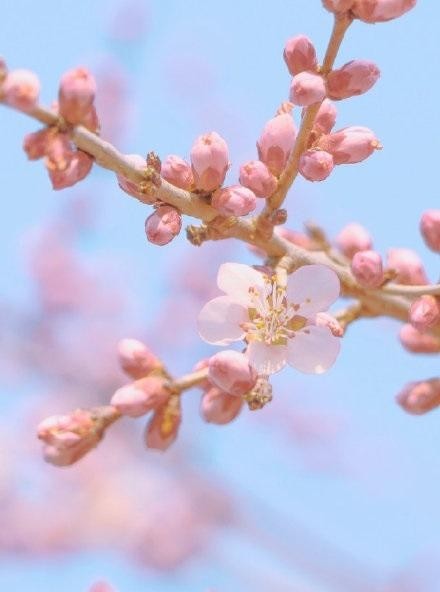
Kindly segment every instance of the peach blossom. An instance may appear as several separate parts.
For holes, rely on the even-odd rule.
[[[212,198],[211,205],[220,213],[225,216],[244,216],[256,209],[256,195],[249,189],[240,185],[234,185],[229,187],[225,187],[214,192]]]
[[[373,244],[371,236],[364,227],[357,223],[353,222],[345,226],[340,232],[336,238],[336,244],[339,249],[346,257],[351,258],[355,255],[356,252],[370,250]]]
[[[257,143],[259,159],[265,163],[269,169],[275,176],[279,176],[285,167],[296,140],[296,128],[292,116],[288,113],[284,113],[273,118],[267,122]]]
[[[420,230],[426,244],[432,251],[440,253],[440,210],[431,209],[423,213],[420,223]]]
[[[408,285],[423,285],[429,283],[422,261],[416,252],[410,249],[404,248],[391,248],[387,254],[387,267],[395,271],[396,273],[395,282]]]
[[[410,324],[404,324],[399,333],[400,340],[404,348],[413,353],[440,353],[440,339],[436,336],[426,333],[422,333]]]
[[[88,69],[83,67],[78,67],[64,73],[60,81],[59,94],[58,98],[59,106],[59,112],[70,124],[81,124],[88,114],[96,95],[96,83],[94,78]]]
[[[118,357],[121,368],[126,374],[135,379],[143,378],[156,369],[160,368],[162,365],[160,361],[150,350],[146,345],[136,339],[125,338],[119,341],[118,346]]]
[[[429,295],[424,295],[413,302],[410,308],[409,321],[419,332],[424,332],[432,328],[440,323],[440,302],[436,297]]]
[[[194,180],[191,165],[177,155],[169,155],[162,163],[161,170],[161,174],[164,179],[179,188],[189,191],[193,188]]]
[[[276,190],[277,184],[277,180],[264,163],[259,160],[254,160],[248,162],[241,166],[239,180],[240,184],[254,192],[256,197],[267,198]]]
[[[215,386],[231,395],[240,396],[251,390],[255,385],[257,378],[257,374],[254,369],[250,366],[248,358],[242,353],[232,350],[224,350],[216,354],[209,359],[208,372],[208,378]]]
[[[300,106],[308,106],[321,101],[325,98],[326,94],[325,82],[321,75],[305,71],[298,74],[293,77],[290,89],[290,101],[294,104]]]
[[[164,246],[173,240],[180,232],[182,224],[182,220],[180,212],[175,207],[164,205],[157,208],[145,221],[145,231],[148,241],[159,246]]]
[[[356,280],[362,287],[375,289],[380,287],[384,280],[383,266],[380,254],[372,250],[366,250],[364,251],[359,251],[354,254],[351,263],[351,270]]]
[[[203,418],[206,422],[222,425],[228,424],[238,416],[243,406],[243,400],[239,397],[227,393],[216,387],[212,387],[204,393],[201,400],[200,411]]]
[[[355,0],[355,1],[352,7],[353,14],[358,18],[368,23],[374,23],[387,21],[401,16],[405,13],[413,8],[416,4],[417,0]]]
[[[30,111],[37,106],[40,92],[40,83],[36,75],[31,71],[23,69],[8,71],[7,77],[3,80],[1,91],[5,102],[10,106],[25,112]]]
[[[168,398],[170,394],[169,390],[165,386],[165,379],[154,376],[149,376],[136,381],[120,388],[115,392],[111,400],[111,405],[117,409],[123,415],[134,417],[139,417],[161,406]]]
[[[316,150],[310,149],[303,153],[301,156],[299,164],[299,171],[303,177],[310,181],[323,181],[330,175],[334,167],[334,164],[332,155],[322,150]]]
[[[318,142],[318,146],[322,149],[332,154],[334,161],[336,165],[357,163],[366,159],[376,150],[381,149],[381,144],[371,130],[367,128],[359,126],[352,126],[321,137]]]
[[[199,136],[194,143],[190,153],[192,169],[194,177],[194,182],[197,189],[210,192],[221,186],[225,178],[229,166],[228,147],[224,139],[217,132],[211,132],[206,134]]]
[[[362,94],[368,91],[377,81],[380,76],[380,70],[374,63],[366,60],[353,60],[339,69],[331,71],[327,77],[327,93],[328,97],[334,100],[339,100]]]
[[[284,59],[291,75],[293,76],[303,71],[316,71],[318,65],[317,60],[316,51],[310,39],[304,35],[299,35],[292,38],[287,41],[284,50]]]

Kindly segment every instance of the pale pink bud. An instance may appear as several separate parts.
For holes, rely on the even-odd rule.
[[[330,100],[326,98],[322,103],[315,118],[313,126],[314,131],[319,134],[326,134],[330,133],[334,126],[336,122],[337,114],[337,110],[334,104]],[[303,116],[305,111],[303,110]]]
[[[371,130],[367,128],[358,126],[351,126],[343,129],[331,134],[322,136],[317,143],[320,148],[329,152],[333,155],[334,162],[338,165],[343,164],[349,164],[361,162],[367,158],[376,150],[381,148],[381,144]]]
[[[437,325],[440,321],[440,304],[438,299],[431,295],[424,295],[413,302],[410,308],[410,314],[409,318],[410,322],[415,328],[421,332],[424,332]]]
[[[285,227],[277,227],[274,232],[281,237],[291,243],[301,247],[308,250],[313,250],[314,246],[313,240],[310,237],[303,233],[289,229]]]
[[[344,99],[365,93],[374,85],[380,76],[380,69],[372,62],[364,60],[353,60],[346,64],[342,68],[331,71],[327,77],[327,94],[331,99],[338,100]]]
[[[85,178],[89,173],[93,165],[94,160],[90,155],[80,150],[76,150],[69,164],[65,170],[61,171],[54,169],[48,169],[49,176],[54,190],[59,190],[73,185]]]
[[[249,189],[240,185],[235,185],[216,190],[212,197],[211,206],[225,216],[243,216],[248,214],[256,208],[256,198],[254,193]]]
[[[210,423],[221,425],[229,423],[235,419],[241,411],[243,404],[243,400],[239,397],[231,395],[216,387],[213,387],[203,394],[201,401],[200,412],[204,420]]]
[[[366,229],[358,223],[350,223],[343,228],[336,238],[336,244],[340,251],[348,258],[352,258],[356,252],[370,250],[372,247],[372,238]]]
[[[81,124],[89,111],[93,103],[96,93],[96,81],[87,68],[79,67],[65,72],[60,80],[59,97],[59,112],[66,120],[72,124]]]
[[[241,166],[239,179],[240,184],[248,188],[253,191],[256,197],[267,198],[276,190],[277,184],[277,180],[262,161],[258,160],[254,160],[248,162]]]
[[[254,387],[258,377],[256,371],[250,366],[248,358],[242,353],[232,350],[225,350],[216,354],[210,358],[209,363],[208,378],[214,385],[231,395],[240,396],[246,393]]]
[[[301,72],[308,70],[313,71],[317,69],[317,60],[316,51],[313,44],[309,38],[304,35],[299,35],[290,39],[286,43],[284,50],[284,59],[291,75],[293,76]]]
[[[164,205],[157,208],[145,221],[145,231],[148,241],[159,246],[164,246],[174,239],[180,232],[182,224],[182,220],[180,212],[175,207]]]
[[[420,415],[428,412],[440,406],[440,379],[435,378],[426,381],[414,382],[407,384],[405,388],[397,395],[396,399],[399,405],[407,412],[416,415]]]
[[[397,276],[393,279],[398,283],[408,285],[424,285],[429,283],[421,260],[417,254],[413,250],[405,248],[393,248],[388,251],[387,258],[387,267],[395,271]]]
[[[344,333],[344,329],[338,321],[338,320],[328,313],[320,312],[315,316],[315,322],[316,326],[327,327],[335,337],[342,337]]]
[[[49,417],[42,421],[38,427],[38,438],[44,442],[44,456],[46,461],[58,466],[65,466],[73,464],[77,461],[98,444],[103,435],[104,429],[104,425],[99,422],[89,411],[79,409],[68,415],[57,415]]]
[[[3,82],[2,87],[3,100],[9,105],[17,109],[24,111],[29,111],[37,106],[40,89],[40,83],[37,77],[33,72],[23,69],[17,69],[9,72]]]
[[[374,23],[387,21],[401,16],[415,6],[417,0],[355,0],[352,10],[354,15],[358,18],[368,23]]]
[[[410,324],[405,324],[401,329],[399,334],[400,340],[405,349],[413,353],[436,353],[440,352],[440,338],[437,337],[428,333],[422,333]]]
[[[301,106],[308,106],[321,101],[325,98],[326,92],[324,80],[322,76],[309,72],[303,71],[293,77],[290,89],[290,101],[296,105]]]
[[[259,140],[257,144],[259,159],[264,162],[275,176],[279,176],[285,167],[296,140],[296,128],[292,116],[287,113],[276,116],[268,121],[264,127]]]
[[[164,179],[175,186],[188,191],[192,189],[194,182],[193,173],[190,164],[180,157],[176,155],[169,155],[163,162],[161,168],[161,174]]]
[[[47,145],[51,135],[51,131],[47,128],[40,129],[36,132],[28,134],[24,137],[23,144],[23,148],[29,160],[36,160],[45,156]]]
[[[333,159],[332,155],[325,151],[321,150],[316,150],[310,149],[302,154],[299,163],[299,171],[302,175],[304,177],[310,181],[322,181],[328,177],[332,171],[334,167]]]
[[[152,376],[139,379],[133,383],[120,388],[115,392],[111,400],[111,405],[117,409],[123,415],[134,417],[139,417],[159,407],[166,402],[171,392],[165,386],[165,382],[163,378]]]
[[[195,185],[197,189],[205,191],[213,191],[222,185],[224,180],[229,166],[228,147],[224,139],[217,132],[211,132],[197,138],[192,147],[190,155]]]
[[[420,223],[420,229],[425,242],[430,249],[435,252],[440,252],[440,210],[427,210],[422,216]]]
[[[52,133],[47,141],[45,155],[46,155],[45,164],[48,170],[55,171],[64,171],[67,169],[76,153],[76,149],[74,149],[67,134],[61,133]]]
[[[117,177],[118,183],[120,188],[127,193],[132,196],[138,199],[142,200],[146,197],[140,190],[138,185],[130,180],[123,176],[118,174]],[[147,165],[146,159],[142,156],[137,154],[130,154],[125,156],[131,165],[139,169],[146,169]]]
[[[8,70],[7,65],[4,59],[0,56],[0,85],[2,84],[6,77],[8,73]],[[1,95],[1,91],[0,93]]]
[[[154,370],[162,367],[160,360],[155,356],[145,344],[135,339],[126,338],[119,341],[117,348],[118,352],[118,357],[120,365],[123,371],[132,378],[137,379],[144,377]]]
[[[367,250],[363,251],[359,251],[354,254],[351,264],[351,270],[356,280],[362,287],[375,289],[379,287],[383,284],[384,278],[382,259],[378,252],[371,250]]]
[[[352,6],[355,0],[322,0],[324,7],[329,11],[335,13],[340,13],[348,11]]]
[[[180,397],[177,395],[172,395],[167,402],[156,411],[146,428],[145,437],[145,442],[147,447],[164,451],[175,441],[181,421],[181,410]]]

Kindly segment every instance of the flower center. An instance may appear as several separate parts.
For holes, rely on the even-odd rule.
[[[242,325],[248,342],[257,341],[270,345],[287,345],[287,340],[294,337],[295,332],[303,328],[307,322],[304,317],[297,315],[298,306],[287,302],[286,289],[278,284],[275,277],[265,279],[265,285],[261,287],[251,287],[249,291],[250,303],[248,309],[249,321]]]

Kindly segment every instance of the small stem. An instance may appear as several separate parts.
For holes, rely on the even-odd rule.
[[[391,283],[382,287],[382,291],[386,293],[391,294],[402,295],[410,297],[417,297],[425,295],[429,295],[440,296],[440,284],[430,285],[411,285],[403,285]]]
[[[176,393],[180,393],[193,387],[204,381],[207,377],[208,373],[208,368],[203,368],[203,369],[187,374],[169,383],[168,387],[171,391]]]

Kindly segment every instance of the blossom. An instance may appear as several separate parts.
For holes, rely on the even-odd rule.
[[[267,375],[275,373],[282,369],[286,363],[305,373],[322,373],[331,367],[339,353],[340,345],[339,338],[334,336],[328,326],[317,326],[316,315],[326,310],[339,297],[340,285],[337,275],[325,265],[311,265],[303,266],[288,277],[286,287],[282,286],[275,277],[269,277],[244,264],[226,263],[220,266],[216,284],[225,294],[208,302],[202,309],[198,318],[198,328],[201,338],[211,344],[228,345],[235,341],[245,340],[247,344],[246,354],[250,363],[260,374]]]

